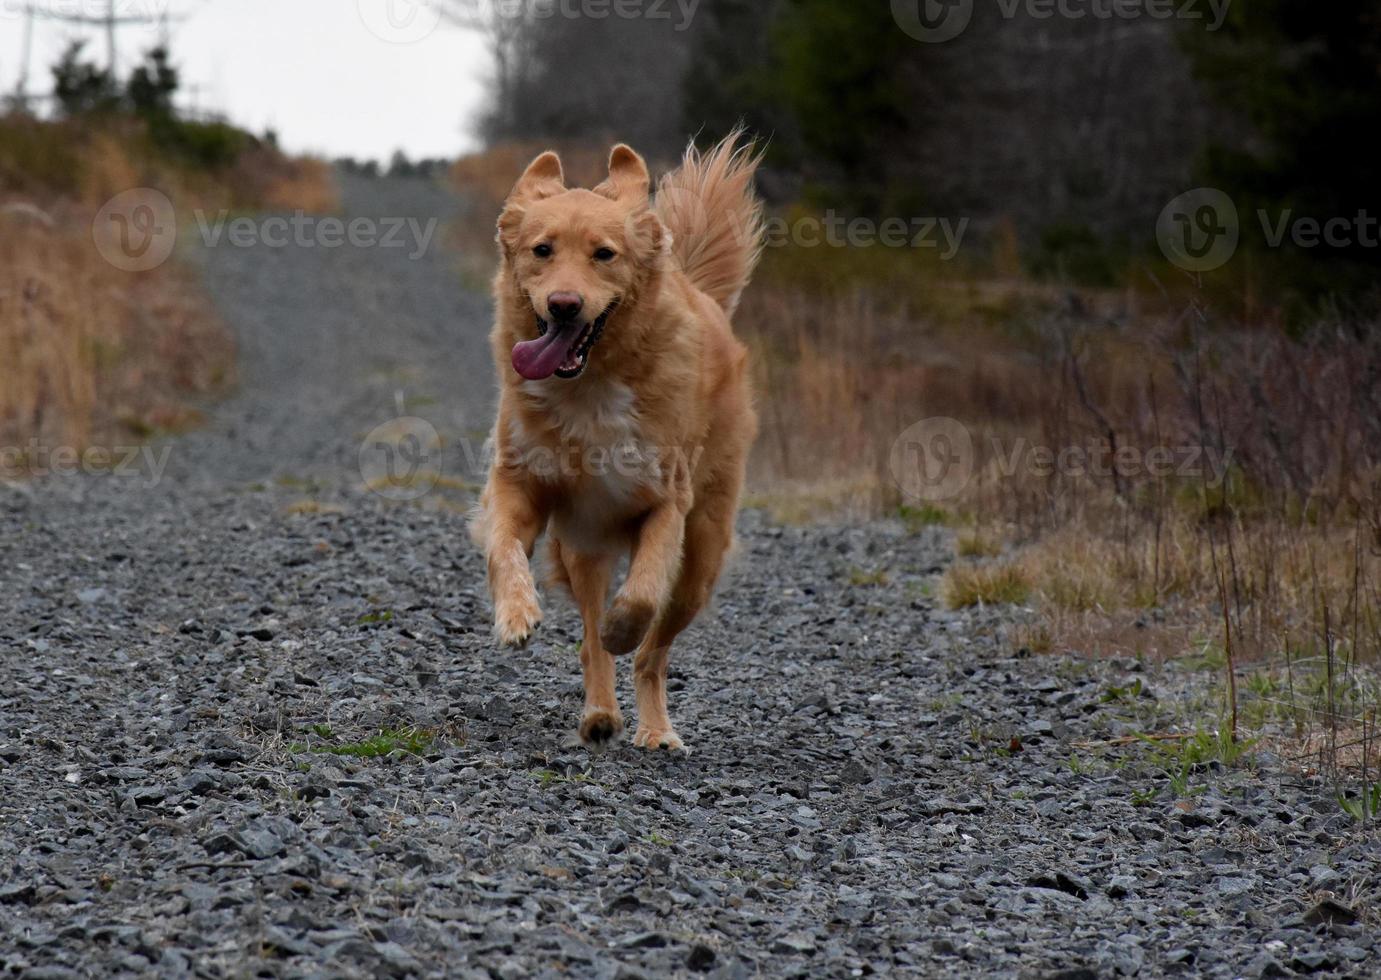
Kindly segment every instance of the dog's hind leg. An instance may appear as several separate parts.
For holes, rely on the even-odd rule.
[[[570,588],[583,619],[583,641],[580,652],[585,692],[585,708],[579,728],[579,737],[586,745],[605,743],[624,729],[623,719],[617,702],[614,657],[605,650],[600,637],[600,625],[614,564],[613,556],[578,554],[558,544],[554,550],[560,557]]]
[[[683,749],[684,745],[669,717],[666,693],[666,681],[669,655],[673,641],[695,618],[708,603],[732,542],[737,492],[721,492],[700,501],[686,520],[683,556],[678,576],[666,606],[634,657],[634,678],[638,715],[634,744],[649,749]]]

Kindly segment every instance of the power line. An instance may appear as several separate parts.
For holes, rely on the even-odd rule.
[[[113,24],[117,26],[132,24],[153,24],[160,23],[166,15],[153,16],[141,15],[114,15],[113,10],[113,2],[109,2],[111,13],[101,16],[70,14],[64,14],[30,6],[21,9],[30,15],[42,19],[92,26],[107,26]]]
[[[132,15],[116,13],[116,0],[106,0],[106,14],[99,16],[59,12],[45,9],[30,4],[22,8],[27,16],[26,29],[26,42],[21,79],[27,78],[33,22],[35,18],[67,24],[104,28],[107,38],[108,70],[112,77],[116,74],[117,60],[116,30],[123,27],[161,25],[165,30],[170,21],[181,21],[183,17],[172,18],[165,12],[158,15]]]

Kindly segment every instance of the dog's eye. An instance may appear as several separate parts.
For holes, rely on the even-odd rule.
[[[546,243],[540,243],[533,248],[533,254],[539,258],[550,258],[553,254],[553,249],[551,245]]]
[[[610,261],[616,257],[616,253],[611,249],[607,247],[601,247],[595,251],[594,256],[595,260],[602,262],[606,262]]]

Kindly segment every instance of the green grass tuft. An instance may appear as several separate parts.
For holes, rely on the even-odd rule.
[[[849,581],[852,586],[859,587],[865,587],[886,586],[890,580],[887,569],[866,570],[858,568],[851,568],[849,574]]]
[[[951,523],[952,519],[951,515],[943,509],[930,505],[915,507],[904,505],[898,509],[898,516],[910,532],[916,533],[928,527],[937,526],[945,526]]]
[[[330,742],[336,737],[328,725],[314,725],[310,730],[314,734],[332,744],[312,745],[295,742],[288,750],[294,753],[308,752],[364,759],[387,757],[396,750],[413,755],[422,755],[429,751],[437,740],[434,732],[411,727],[381,730],[378,734],[362,740],[351,742]]]

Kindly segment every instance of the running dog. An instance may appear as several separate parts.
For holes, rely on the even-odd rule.
[[[666,680],[670,645],[707,604],[731,546],[748,453],[757,432],[746,351],[730,324],[763,247],[762,209],[752,187],[760,157],[735,132],[706,154],[689,147],[679,169],[662,178],[653,204],[648,166],[625,144],[612,149],[607,179],[591,190],[566,187],[560,157],[548,151],[532,162],[511,191],[497,224],[501,265],[493,286],[497,313],[491,340],[501,386],[491,469],[471,529],[486,557],[497,641],[511,647],[524,645],[543,618],[530,562],[538,536],[547,531],[552,583],[568,590],[583,618],[582,666],[586,701],[578,735],[586,745],[605,743],[623,730],[613,656],[633,652],[637,720],[633,744],[648,749],[685,749],[667,711]],[[626,578],[606,609],[612,578],[622,557],[630,558]]]

